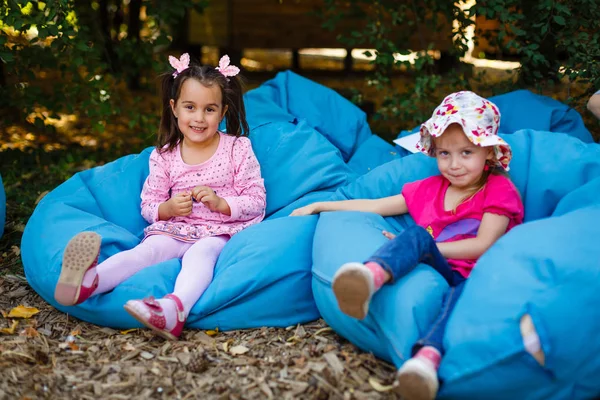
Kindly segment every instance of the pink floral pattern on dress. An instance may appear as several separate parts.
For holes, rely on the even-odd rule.
[[[484,147],[493,146],[497,161],[497,165],[508,171],[512,155],[511,149],[507,142],[498,136],[498,132],[500,121],[500,113],[496,105],[472,92],[468,91],[462,91],[448,95],[434,111],[431,118],[421,125],[420,132],[420,140],[417,144],[417,149],[432,157],[432,137],[440,137],[451,123],[456,123],[461,125],[465,134],[472,143]]]
[[[209,160],[197,165],[188,165],[182,160],[179,145],[171,151],[160,153],[155,149],[150,156],[150,172],[142,190],[142,216],[151,224],[144,231],[145,237],[157,234],[166,235],[185,242],[194,242],[204,237],[224,235],[231,236],[250,226],[259,222],[264,218],[266,205],[266,193],[258,162],[252,150],[250,140],[245,137],[236,137],[220,133],[220,142],[215,153]],[[174,217],[167,221],[158,221],[158,207],[176,193],[189,192],[195,187],[200,185],[209,186],[221,197],[227,201],[231,210],[230,216],[209,210],[205,205],[194,201],[191,215],[184,217]]]

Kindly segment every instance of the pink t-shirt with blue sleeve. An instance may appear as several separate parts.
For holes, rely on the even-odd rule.
[[[250,140],[246,137],[236,137],[219,132],[220,140],[216,152],[206,161],[196,165],[185,164],[181,156],[181,149],[179,145],[172,150],[161,153],[154,149],[149,159],[150,173],[144,184],[141,195],[141,214],[151,224],[145,230],[145,236],[157,234],[166,235],[185,242],[194,242],[204,237],[224,235],[231,236],[244,229],[261,221],[265,215],[266,203],[266,192],[258,161],[253,152]],[[210,210],[203,203],[194,201],[192,215],[172,218],[167,221],[158,221],[158,206],[177,193],[190,192],[197,186],[207,186],[214,190],[216,194],[226,200],[231,210],[231,216]]]
[[[508,177],[501,175],[491,174],[483,188],[467,201],[461,204],[454,210],[445,210],[444,205],[445,195],[450,183],[447,179],[439,175],[403,185],[402,193],[406,201],[409,213],[418,225],[426,229],[432,236],[436,242],[449,242],[476,237],[484,213],[491,213],[508,217],[509,221],[507,232],[515,226],[523,222],[524,210],[520,194]],[[477,260],[448,259],[449,264],[463,276],[468,277]]]

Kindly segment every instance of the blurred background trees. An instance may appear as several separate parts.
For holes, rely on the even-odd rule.
[[[148,91],[156,92],[156,75],[166,69],[165,52],[192,51],[196,58],[202,58],[201,46],[213,45],[241,61],[245,49],[255,47],[270,49],[288,48],[292,53],[290,67],[299,68],[298,51],[304,47],[339,47],[348,51],[337,74],[340,79],[353,74],[351,49],[362,49],[371,66],[365,75],[365,85],[377,95],[376,121],[396,121],[391,130],[423,121],[440,99],[440,91],[483,87],[486,79],[473,73],[473,63],[480,59],[499,58],[518,62],[518,71],[500,83],[496,80],[486,88],[491,93],[526,87],[547,95],[557,85],[566,85],[567,93],[563,100],[575,102],[600,87],[600,4],[595,0],[474,0],[450,2],[443,0],[243,0],[169,0],[62,0],[46,1],[2,0],[0,5],[0,103],[3,124],[24,124],[30,129],[51,134],[64,115],[75,114],[83,116],[94,132],[104,132],[108,120],[123,119],[128,128],[153,135],[159,110],[149,112],[125,105],[124,93],[131,98],[129,104],[140,105],[146,101]],[[345,86],[345,94],[359,104],[364,101],[363,89]],[[405,76],[401,85],[393,85],[394,77]],[[571,92],[570,82],[585,89]]]
[[[4,111],[2,116],[4,124],[12,122],[33,124],[38,130],[51,129],[46,119],[60,119],[59,113],[81,113],[88,117],[95,131],[103,132],[106,120],[127,111],[130,127],[146,128],[147,116],[138,110],[125,110],[116,91],[122,85],[134,91],[153,84],[154,75],[164,69],[164,64],[155,62],[155,55],[180,39],[186,15],[191,10],[201,11],[207,2],[203,0],[192,1],[188,0],[153,1],[149,0],[75,0],[31,1],[5,0],[0,3],[0,108]]]

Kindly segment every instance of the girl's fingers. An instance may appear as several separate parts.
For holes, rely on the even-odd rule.
[[[387,231],[382,231],[382,233],[385,237],[389,239],[393,239],[395,236],[395,235]]]
[[[209,194],[208,194],[204,196],[203,196],[200,201],[203,203],[206,203],[211,201],[214,200],[213,196]]]

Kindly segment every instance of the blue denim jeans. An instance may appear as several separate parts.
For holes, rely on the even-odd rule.
[[[377,250],[367,261],[379,264],[391,275],[391,282],[406,275],[414,269],[418,264],[423,263],[430,265],[446,280],[450,288],[444,297],[440,312],[427,334],[414,345],[412,350],[414,355],[422,346],[433,346],[443,354],[443,337],[448,319],[463,289],[466,278],[452,268],[440,252],[432,236],[423,228],[419,226],[413,226],[400,234]]]

